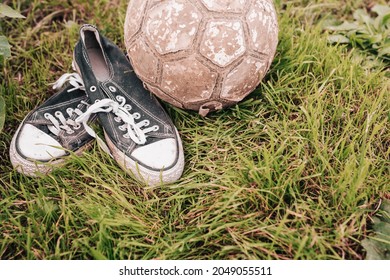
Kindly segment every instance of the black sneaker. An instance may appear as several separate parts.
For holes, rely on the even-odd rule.
[[[86,93],[93,103],[86,113],[77,118],[77,122],[82,122],[91,135],[96,136],[86,123],[91,115],[96,113],[103,128],[107,145],[100,143],[107,152],[107,146],[114,158],[123,169],[131,173],[139,180],[151,185],[162,183],[170,183],[179,179],[182,174],[184,166],[184,155],[181,140],[177,130],[169,117],[155,97],[143,88],[142,81],[138,79],[125,55],[119,48],[106,38],[92,25],[84,25],[80,30],[80,39],[75,48],[74,55],[75,67],[84,80]]]
[[[66,157],[72,152],[79,155],[84,150],[93,139],[80,124],[76,123],[75,119],[89,108],[89,101],[85,93],[83,83],[81,77],[76,73],[71,74],[65,74],[54,84],[53,88],[58,89],[66,85],[66,87],[60,90],[41,105],[29,113],[20,125],[12,140],[10,148],[10,157],[12,165],[20,172],[26,175],[34,176],[38,173],[46,174],[50,172],[52,168],[64,162]]]

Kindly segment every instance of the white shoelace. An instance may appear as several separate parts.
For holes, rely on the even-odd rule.
[[[61,88],[64,84],[68,82],[69,84],[73,86],[73,88],[69,89],[68,92],[70,92],[78,89],[85,90],[84,84],[82,79],[80,75],[77,73],[65,73],[54,83],[53,84],[53,89],[56,89],[54,90]]]
[[[72,115],[75,113],[79,116],[83,114],[81,110],[77,108],[73,109],[74,108],[67,108],[66,112],[68,116],[67,119],[61,111],[56,111],[53,115],[49,113],[45,113],[44,116],[47,119],[52,123],[52,125],[48,125],[48,129],[55,135],[59,135],[61,130],[65,130],[69,134],[74,133],[74,129],[80,129],[80,124],[71,119]],[[58,89],[62,87],[66,82],[73,86],[73,88],[68,89],[68,93],[69,92],[79,89],[84,90],[84,85],[82,80],[80,76],[76,73],[64,73],[53,85],[53,89]],[[80,102],[88,106],[89,104],[83,101]]]
[[[82,123],[87,132],[93,137],[97,139],[99,144],[103,150],[110,154],[108,147],[105,144],[96,134],[93,130],[87,123],[89,119],[92,114],[101,113],[112,113],[117,116],[113,119],[117,122],[124,122],[124,124],[119,126],[119,129],[126,133],[122,136],[126,138],[131,138],[135,143],[140,144],[146,144],[147,133],[158,130],[158,126],[149,127],[142,129],[144,127],[149,125],[150,123],[147,119],[136,123],[136,119],[140,119],[140,114],[138,113],[131,114],[129,111],[132,109],[130,105],[126,103],[126,99],[122,96],[116,96],[117,101],[108,98],[99,100],[89,107],[87,111],[78,117],[75,121],[78,123]]]

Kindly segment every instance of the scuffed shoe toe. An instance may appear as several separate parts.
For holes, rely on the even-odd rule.
[[[58,158],[66,155],[66,151],[63,150],[60,143],[50,136],[34,126],[29,124],[25,124],[22,128],[19,135],[17,143],[17,147],[19,151],[22,156],[28,159],[40,161],[48,161],[54,158]]]

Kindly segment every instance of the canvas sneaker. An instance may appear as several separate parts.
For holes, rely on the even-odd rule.
[[[64,162],[66,157],[71,153],[81,154],[83,151],[93,139],[85,130],[83,126],[75,122],[75,119],[86,111],[89,106],[89,101],[85,93],[82,78],[76,73],[66,73],[54,84],[53,88],[59,91],[52,96],[41,105],[28,114],[19,126],[11,142],[10,151],[10,157],[12,165],[20,172],[26,175],[35,176],[39,173],[46,174],[50,172],[54,167]]]
[[[178,132],[171,120],[157,99],[143,87],[142,81],[138,79],[124,53],[113,43],[101,34],[94,25],[83,25],[80,30],[80,39],[76,45],[74,53],[75,68],[82,77],[87,95],[93,104],[84,114],[78,117],[76,121],[84,124],[90,135],[97,136],[88,126],[87,123],[91,115],[96,114],[103,129],[106,142],[97,139],[104,150],[111,153],[113,157],[124,170],[132,174],[138,179],[149,185],[155,185],[161,183],[170,183],[179,179],[182,174],[184,166],[184,155],[181,140]]]

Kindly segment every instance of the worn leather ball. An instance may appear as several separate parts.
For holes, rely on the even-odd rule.
[[[149,90],[163,100],[177,107],[199,111],[201,115],[233,105],[240,101],[257,87],[262,80],[269,68],[274,57],[278,41],[278,26],[276,13],[272,0],[131,0],[128,5],[124,29],[125,43],[127,51],[135,72]]]

